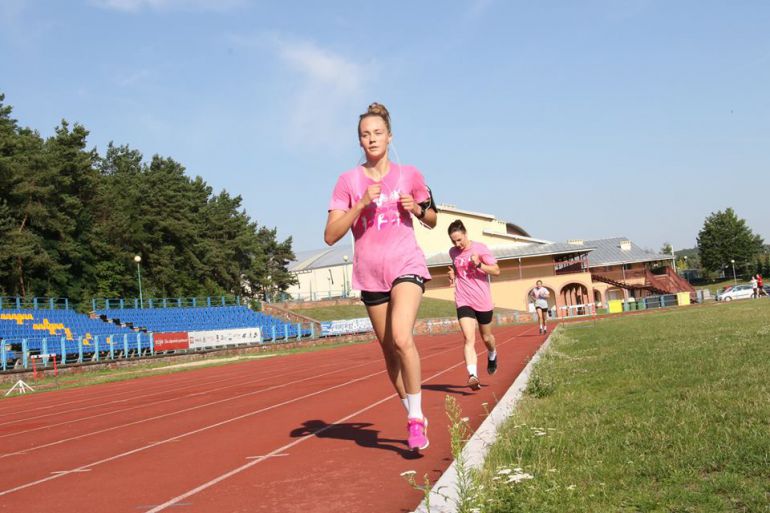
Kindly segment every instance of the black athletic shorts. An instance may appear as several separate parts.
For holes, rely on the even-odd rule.
[[[391,294],[391,291],[380,292],[378,291],[361,291],[361,301],[367,306],[375,306],[389,302]],[[421,287],[423,294],[425,290],[425,280],[422,276],[411,274],[408,274],[397,277],[393,282],[391,288],[400,283],[405,282],[414,283]]]
[[[492,323],[493,314],[493,310],[480,312],[475,310],[469,306],[463,306],[458,308],[457,309],[457,315],[458,319],[465,317],[473,318],[476,319],[479,325],[486,325]]]

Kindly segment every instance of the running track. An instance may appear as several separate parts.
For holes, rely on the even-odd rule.
[[[412,512],[423,496],[409,487],[399,473],[414,469],[419,477],[427,473],[433,483],[451,462],[444,404],[446,394],[455,396],[474,429],[483,421],[484,401],[493,407],[544,340],[534,325],[496,328],[500,369],[491,379],[485,373],[485,352],[479,357],[482,391],[472,393],[464,386],[466,378],[459,333],[417,339],[423,366],[423,405],[430,422],[430,448],[417,458],[405,449],[405,414],[385,374],[381,353],[376,342],[316,352],[291,355],[83,388],[10,398],[0,402],[0,511],[19,513],[183,512],[189,513],[262,512],[329,512],[333,511]]]

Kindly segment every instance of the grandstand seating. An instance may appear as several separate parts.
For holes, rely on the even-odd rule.
[[[298,336],[297,326],[259,312],[255,312],[244,306],[218,306],[216,307],[184,307],[141,309],[128,308],[120,309],[98,310],[96,313],[110,319],[119,319],[121,324],[132,323],[134,327],[141,327],[156,333],[174,332],[207,331],[257,327],[261,329],[264,339],[281,339],[285,337],[294,338]],[[310,334],[310,330],[303,330],[302,337]]]
[[[100,353],[110,351],[110,345],[114,343],[119,351],[124,345],[124,336],[127,336],[132,348],[136,348],[138,342],[140,349],[148,349],[150,345],[150,336],[145,333],[136,333],[130,329],[109,323],[69,310],[5,310],[0,310],[0,337],[6,345],[10,344],[12,349],[21,349],[21,340],[26,340],[27,348],[31,354],[43,353],[62,355],[62,340],[65,354],[79,354],[81,340],[84,354],[93,354],[98,343]]]
[[[148,354],[153,349],[152,340],[153,333],[210,331],[260,327],[263,340],[277,340],[310,336],[312,331],[262,313],[253,311],[243,306],[218,306],[214,307],[194,307],[106,309],[96,311],[100,318],[95,318],[67,309],[0,309],[0,331],[6,363],[37,354],[57,355],[57,360],[69,361],[91,359],[99,359],[100,355],[121,356]]]
[[[56,355],[61,360],[64,354],[68,360],[90,358],[99,353],[125,354],[130,351],[140,353],[149,350],[151,346],[150,335],[146,333],[137,333],[130,329],[89,317],[70,310],[44,310],[4,309],[0,311],[0,337],[5,347],[6,364],[18,358],[24,348],[29,355],[42,354]]]

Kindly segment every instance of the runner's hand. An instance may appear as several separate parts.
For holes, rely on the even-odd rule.
[[[400,196],[400,203],[402,207],[405,211],[410,212],[416,215],[416,212],[414,212],[415,206],[417,205],[412,195],[408,194],[403,194],[403,192]]]
[[[453,268],[454,267],[449,266],[448,269],[447,273],[449,278],[450,285],[453,285],[455,281],[455,272]]]
[[[360,201],[361,201],[364,207],[368,206],[371,202],[377,201],[381,193],[382,185],[378,183],[368,186],[366,191]]]

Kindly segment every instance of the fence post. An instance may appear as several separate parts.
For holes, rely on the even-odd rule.
[[[37,297],[33,297],[33,309],[36,310],[38,309],[38,299]]]
[[[148,333],[150,348],[151,355],[153,356],[155,355],[154,342],[154,334],[152,333]]]
[[[78,336],[78,363],[83,363],[83,340],[82,336]]]
[[[124,352],[124,359],[128,359],[129,350],[128,345],[128,334],[124,334],[123,338]]]
[[[49,354],[48,348],[47,337],[44,337],[41,342],[41,353],[46,355]],[[47,361],[47,357],[45,361],[41,360],[42,361],[45,368]]]
[[[95,361],[99,362],[99,335],[94,336],[94,355]]]
[[[4,342],[0,341],[0,357],[2,360],[2,371],[6,371],[7,364],[6,349],[6,345]]]
[[[109,345],[110,360],[114,360],[114,350],[115,336],[113,335],[107,338]]]
[[[287,323],[285,324],[284,325],[284,340],[288,341],[288,323]]]
[[[276,327],[273,323],[272,328],[272,341],[275,341],[276,339]]]
[[[60,359],[61,365],[66,365],[66,339],[63,335],[60,340],[61,355]]]
[[[300,340],[302,336],[302,327],[301,323],[297,323],[297,331],[298,331],[297,335],[297,339]]]
[[[18,296],[16,296],[16,309],[21,309],[21,298]]]
[[[140,357],[141,357],[142,353],[141,340],[141,332],[139,333],[137,333],[137,348],[138,352],[137,356]]]
[[[315,339],[315,323],[311,322],[310,325],[310,329],[311,333],[310,335],[311,339]]]

